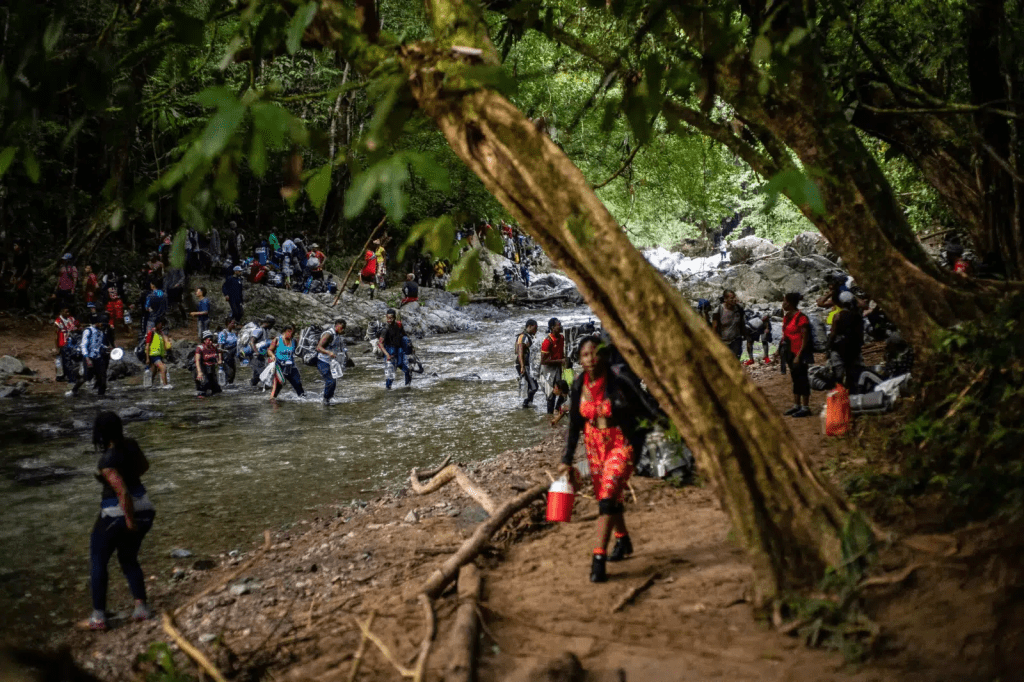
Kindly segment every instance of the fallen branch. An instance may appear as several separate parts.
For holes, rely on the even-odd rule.
[[[353,659],[353,664],[349,675],[348,682],[354,682],[359,670],[365,650],[367,640],[366,633],[374,620],[376,613],[374,610],[370,615],[366,623],[365,629],[362,624],[357,621],[357,625],[359,626],[363,633]]]
[[[446,585],[455,577],[460,567],[472,561],[480,552],[489,539],[516,513],[544,496],[548,488],[547,484],[542,483],[535,486],[513,499],[507,502],[494,512],[488,520],[478,526],[471,537],[465,541],[458,551],[442,564],[427,580],[419,591],[431,598],[437,598]]]
[[[414,468],[409,476],[412,489],[419,495],[425,495],[436,491],[454,479],[468,496],[487,511],[489,515],[493,515],[497,507],[490,495],[463,471],[458,464],[452,464],[445,467],[437,474],[424,484],[420,483],[418,473]]]
[[[924,563],[918,563],[910,566],[897,573],[880,576],[871,577],[864,580],[857,586],[861,588],[872,586],[879,586],[897,584],[907,579],[914,571],[927,565]]]
[[[450,462],[452,458],[451,453],[445,457],[441,464],[434,468],[429,470],[420,472],[415,469],[412,470],[412,476],[418,480],[429,479],[435,476],[443,470]]]
[[[436,622],[434,613],[430,599],[425,594],[419,594],[418,598],[424,610],[425,624],[425,630],[424,637],[421,643],[419,655],[416,664],[414,682],[422,682],[432,642],[436,634]]]
[[[396,670],[402,677],[415,677],[416,671],[408,669],[400,663],[397,658],[387,645],[378,637],[372,633],[366,625],[358,623],[363,633],[364,638],[373,643],[379,649],[386,659]]]
[[[468,563],[460,568],[458,576],[458,592],[459,604],[450,638],[450,655],[444,675],[445,682],[471,682],[475,677],[475,666],[478,635],[478,605],[481,586],[481,576],[475,564]]]
[[[187,602],[175,610],[173,614],[175,617],[179,615],[188,608],[196,604],[199,600],[233,580],[245,571],[260,557],[271,547],[271,536],[269,530],[264,530],[264,546],[245,563],[226,577],[202,591]]]
[[[162,625],[164,630],[179,647],[185,653],[207,674],[216,682],[227,682],[222,673],[214,666],[204,654],[193,646],[177,629],[174,625],[173,618],[170,614],[164,613],[162,617]]]
[[[645,581],[639,585],[632,588],[612,607],[611,612],[614,613],[620,611],[639,594],[650,587],[660,577],[660,573],[653,573],[645,579]]]

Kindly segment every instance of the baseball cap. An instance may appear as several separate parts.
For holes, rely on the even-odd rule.
[[[71,253],[65,253],[63,256],[63,260],[71,260],[73,257]]]
[[[236,265],[236,266],[233,267],[233,271],[236,272],[241,272],[242,270],[241,266]]]

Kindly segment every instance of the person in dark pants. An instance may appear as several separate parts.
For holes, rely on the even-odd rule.
[[[517,336],[515,344],[516,361],[515,368],[519,378],[519,396],[522,400],[522,408],[529,408],[539,387],[537,380],[532,375],[532,368],[530,360],[531,350],[538,327],[537,321],[528,318],[524,330]]]
[[[236,331],[236,322],[233,316],[228,316],[225,321],[225,327],[218,333],[217,345],[220,347],[223,367],[225,372],[225,377],[227,385],[233,385],[236,373],[236,361],[238,338]]]
[[[336,390],[336,382],[331,372],[331,361],[337,359],[339,351],[345,353],[339,346],[344,344],[341,335],[345,330],[346,322],[342,317],[334,320],[334,326],[322,333],[317,346],[318,357],[317,367],[324,380],[323,404],[328,405]]]
[[[837,303],[840,309],[834,317],[828,340],[829,361],[834,377],[852,394],[857,393],[862,364],[861,357],[864,336],[863,325],[863,318],[856,306],[854,295],[847,290],[837,295]]]
[[[541,345],[540,367],[540,379],[547,399],[546,403],[546,413],[550,415],[554,414],[557,397],[553,391],[554,382],[561,378],[562,370],[571,364],[565,356],[565,343],[562,324],[557,318],[551,318],[548,323],[549,332]]]
[[[231,315],[237,323],[241,323],[243,312],[243,295],[242,270],[241,266],[235,265],[232,270],[232,275],[226,279],[222,286],[222,292],[231,309]]]
[[[258,327],[251,334],[249,343],[252,357],[251,364],[253,373],[251,380],[251,386],[256,387],[260,382],[259,378],[267,364],[267,351],[272,340],[272,328],[276,321],[273,315],[267,315]]]
[[[73,258],[71,253],[65,253],[61,262],[58,273],[58,280],[54,292],[54,311],[57,312],[64,308],[69,308],[73,305],[74,299],[74,293],[77,288],[79,276],[78,269],[73,264]]]
[[[397,312],[393,309],[387,309],[386,314],[386,323],[378,338],[378,348],[384,352],[387,363],[395,369],[401,369],[404,373],[406,387],[411,383],[412,377],[406,362],[403,341],[405,333],[401,323],[397,319]],[[391,389],[393,381],[393,370],[386,367],[385,376],[385,384],[387,389]]]
[[[295,352],[297,348],[297,342],[294,338],[295,325],[287,324],[282,331],[282,335],[274,339],[267,352],[273,355],[276,367],[271,392],[271,399],[275,399],[279,394],[286,380],[290,384],[298,397],[302,397],[304,392],[299,371],[295,363]]]
[[[93,428],[93,445],[103,452],[98,462],[96,479],[103,485],[100,514],[94,525],[90,541],[91,589],[93,610],[87,625],[92,630],[106,630],[106,601],[108,581],[107,565],[115,551],[135,602],[132,620],[139,621],[147,620],[151,614],[147,605],[144,575],[138,560],[138,555],[143,539],[151,528],[155,517],[155,510],[140,479],[149,469],[148,461],[135,439],[124,438],[122,420],[113,412],[105,411],[96,416]]]
[[[80,345],[84,368],[82,373],[69,393],[73,396],[77,396],[80,388],[87,381],[95,378],[95,386],[99,397],[105,395],[107,382],[107,373],[110,349],[114,346],[114,331],[109,325],[109,317],[103,313],[97,316],[96,322],[84,331]]]
[[[220,351],[214,343],[214,333],[206,329],[202,335],[202,341],[197,347],[195,353],[196,374],[195,379],[197,397],[203,398],[221,393],[222,391],[218,381],[217,371],[220,357]]]
[[[784,342],[786,347],[783,360],[789,367],[793,385],[794,405],[784,413],[786,416],[807,417],[811,415],[809,407],[810,385],[808,375],[808,366],[813,360],[813,345],[811,341],[810,322],[806,315],[797,309],[803,295],[797,293],[789,293],[784,296],[782,307],[784,312],[783,327]]]

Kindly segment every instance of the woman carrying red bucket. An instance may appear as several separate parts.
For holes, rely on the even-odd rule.
[[[624,492],[652,423],[661,416],[651,411],[650,398],[640,394],[640,390],[626,373],[617,371],[610,366],[610,349],[596,337],[588,337],[579,342],[580,364],[584,371],[574,382],[570,394],[569,429],[567,448],[558,469],[560,475],[569,475],[581,431],[585,441],[590,472],[598,505],[597,534],[590,576],[592,582],[606,582],[606,561],[620,561],[632,554],[633,548],[624,520]],[[610,555],[605,552],[613,530],[617,541]]]

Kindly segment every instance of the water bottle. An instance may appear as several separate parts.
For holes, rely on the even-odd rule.
[[[144,370],[143,377],[143,387],[148,388],[152,387],[153,383],[152,370],[148,367]]]
[[[55,361],[55,374],[57,378],[63,377],[64,372],[63,370],[62,359],[58,356]]]
[[[223,365],[220,365],[218,369],[218,382],[221,386],[225,386],[227,383],[226,373]]]

